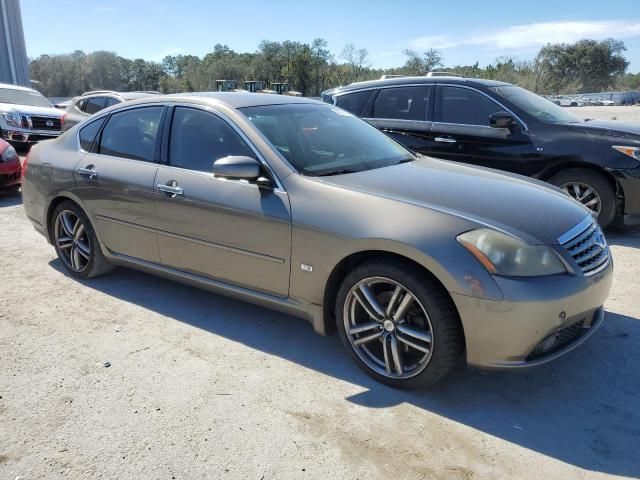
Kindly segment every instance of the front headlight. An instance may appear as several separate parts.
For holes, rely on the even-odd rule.
[[[13,113],[2,113],[3,117],[9,126],[20,128],[21,126],[21,120],[20,115]]]
[[[640,161],[640,147],[624,146],[612,146],[612,148],[626,155],[635,159],[636,160]]]
[[[542,245],[529,245],[518,239],[492,229],[484,228],[483,229],[473,230],[462,234],[457,237],[458,242],[466,248],[490,273],[499,275],[519,277],[534,277],[558,274],[566,272],[565,266],[554,252],[549,247]]]
[[[16,160],[18,157],[16,150],[10,144],[5,150],[0,157],[0,161],[5,162]]]

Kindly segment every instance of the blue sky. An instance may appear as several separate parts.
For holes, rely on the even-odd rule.
[[[405,61],[402,52],[406,47],[421,50],[432,47],[441,50],[447,65],[471,64],[478,60],[483,66],[500,56],[509,55],[518,59],[530,59],[546,42],[572,42],[580,39],[613,37],[624,41],[628,49],[626,53],[632,73],[640,71],[640,0],[624,0],[506,1],[502,2],[378,0],[356,1],[254,0],[226,1],[78,0],[20,0],[28,54],[32,58],[44,53],[66,53],[78,49],[86,51],[103,50],[116,51],[120,56],[160,61],[167,54],[189,53],[201,56],[209,52],[216,43],[227,44],[236,51],[254,51],[261,39],[310,42],[315,37],[325,38],[335,55],[349,42],[368,49],[372,65],[378,67],[400,66]]]

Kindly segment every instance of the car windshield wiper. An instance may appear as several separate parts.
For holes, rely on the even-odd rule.
[[[418,158],[416,155],[416,158],[408,158],[398,161],[395,165],[403,164],[405,163],[409,163],[414,161]],[[421,156],[424,156],[420,154],[418,154]]]
[[[331,170],[315,175],[319,177],[324,176],[340,175],[343,174],[355,173],[357,171],[346,169],[337,169],[335,170]]]

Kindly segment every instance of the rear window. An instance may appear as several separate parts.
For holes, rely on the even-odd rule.
[[[87,99],[84,105],[84,112],[88,114],[93,114],[105,108],[105,101],[106,101],[105,97],[94,97]]]
[[[341,95],[336,98],[336,105],[358,116],[362,115],[365,106],[374,91],[372,90],[365,91]]]
[[[101,127],[104,122],[105,118],[104,117],[97,120],[91,122],[85,126],[80,129],[79,136],[81,149],[85,151],[89,152],[97,134]]]

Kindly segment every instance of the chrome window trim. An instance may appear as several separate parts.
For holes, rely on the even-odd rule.
[[[157,166],[174,170],[181,172],[189,172],[189,173],[209,178],[213,180],[232,183],[255,188],[260,189],[258,185],[251,183],[246,180],[238,179],[230,179],[225,177],[217,176],[211,172],[205,172],[197,170],[192,170],[185,168],[162,163],[158,163]],[[283,194],[288,195],[286,191],[278,186],[274,187],[276,188],[270,189],[274,192]]]
[[[171,103],[169,105],[176,107],[183,107],[192,108],[208,112],[217,116],[224,122],[228,124],[242,139],[256,155],[259,161],[266,169],[275,181],[277,187],[272,190],[281,192],[287,194],[280,180],[257,147],[252,143],[248,137],[228,116],[216,109],[210,106],[183,102]],[[188,171],[209,174],[215,179],[222,180],[222,177],[215,177],[212,172],[202,172],[195,170],[191,170],[180,167],[173,166],[169,164],[159,164],[161,165]],[[242,180],[236,180],[224,178],[224,181],[230,181],[259,188],[257,185],[246,182]]]
[[[390,85],[370,87],[359,89],[355,89],[343,92],[336,93],[331,96],[334,106],[337,106],[337,97],[349,94],[358,93],[363,91],[384,89],[391,88],[411,87],[420,86],[442,86],[463,88],[471,90],[485,96],[499,106],[505,111],[511,114],[521,125],[525,132],[529,130],[526,122],[519,116],[500,102],[484,92],[473,87],[467,85],[444,83],[435,82],[429,83],[412,83],[397,85]],[[430,122],[434,124],[450,125],[478,127],[495,128],[486,125],[466,124],[462,124],[447,122],[439,122],[431,120],[423,120],[426,122]],[[388,119],[391,120],[399,120],[397,119]],[[380,118],[377,120],[385,120]],[[422,120],[414,120],[418,122]]]
[[[176,107],[179,106],[203,110],[218,116],[227,123],[234,129],[254,152],[258,159],[271,175],[275,182],[277,187],[272,190],[287,194],[281,181],[275,173],[257,147],[253,144],[242,130],[224,114],[218,110],[210,106],[185,102],[174,102],[166,101],[161,101],[130,105],[123,106],[119,106],[112,110],[99,112],[91,117],[91,121],[78,128],[76,134],[76,141],[78,150],[85,153],[90,153],[94,155],[107,156],[111,158],[120,158],[87,151],[81,148],[79,135],[81,130],[87,125],[109,115],[138,108],[143,108],[155,106],[161,106],[165,107],[172,106]],[[182,170],[189,170],[165,164],[132,159],[124,159],[138,162],[147,163],[155,163],[158,165],[169,166],[173,168],[179,168]],[[235,180],[225,179],[225,181],[232,181],[259,188],[257,185],[243,182],[239,180]],[[198,172],[206,174],[208,172]],[[211,172],[211,177],[215,178]],[[189,171],[195,172],[194,169]],[[218,177],[217,180],[222,180]]]
[[[81,121],[76,132],[76,141],[78,150],[87,153],[91,153],[81,148],[79,136],[81,130],[87,125],[102,118],[110,115],[113,113],[118,113],[137,108],[142,108],[160,106],[164,107],[168,104],[164,101],[160,101],[156,102],[140,104],[129,105],[111,110],[104,109],[89,117],[90,121]],[[92,153],[96,155],[103,155],[98,153]],[[155,163],[153,162],[145,162],[146,163]]]

